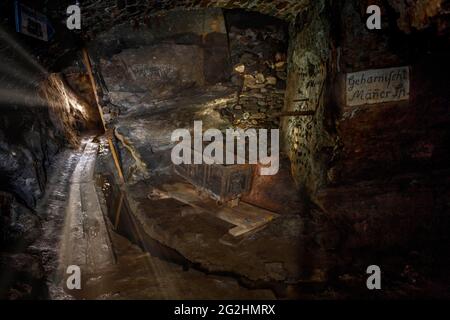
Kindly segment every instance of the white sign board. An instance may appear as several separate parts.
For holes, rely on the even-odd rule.
[[[381,103],[393,101],[408,100],[409,96],[410,83],[409,82],[409,67],[404,67],[381,69],[373,69],[352,73],[348,73],[346,77],[346,102],[347,106],[352,106]]]

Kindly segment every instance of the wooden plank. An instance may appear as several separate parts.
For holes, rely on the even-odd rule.
[[[237,226],[229,230],[230,235],[237,237],[256,229],[260,228],[268,223],[278,216],[277,214],[267,210],[259,208],[247,203],[242,202],[236,207],[232,208],[225,206],[219,206],[212,200],[208,198],[202,198],[191,185],[183,183],[177,183],[173,184],[167,184],[163,186],[169,197],[173,198],[179,201],[189,205],[198,210],[215,216],[231,224]]]
[[[90,80],[91,86],[92,87],[96,103],[103,127],[104,131],[106,131],[106,127],[102,109],[101,107],[100,100],[98,96],[97,88],[94,76],[93,75],[91,60],[90,59],[89,54],[86,48],[83,48],[82,51],[83,58],[83,62],[85,66],[88,73],[88,76]]]
[[[228,232],[234,237],[238,237],[248,233],[251,232],[262,229],[268,222],[265,223],[256,225],[249,227],[235,226],[237,227],[231,228]]]
[[[60,271],[63,275],[68,265],[75,265],[79,266],[88,273],[95,272],[116,262],[111,240],[94,184],[94,169],[96,158],[96,153],[98,146],[96,143],[88,142],[85,148],[83,154],[74,171],[71,181],[66,214],[66,222],[61,247]]]

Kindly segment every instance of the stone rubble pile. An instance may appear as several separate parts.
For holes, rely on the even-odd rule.
[[[287,74],[286,67],[286,52],[287,43],[283,29],[272,26],[262,29],[256,29],[252,28],[242,29],[232,26],[229,33],[231,57],[233,68],[231,82],[239,88],[238,99],[222,109],[221,114],[235,126],[243,129],[250,128],[279,128],[279,119],[275,116],[283,109]]]

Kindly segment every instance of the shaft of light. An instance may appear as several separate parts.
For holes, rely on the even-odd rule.
[[[38,63],[35,58],[24,49],[13,37],[0,27],[0,38],[3,40],[13,49],[21,56],[31,65],[36,68],[39,72],[44,74],[48,74],[48,73],[43,66]]]
[[[39,74],[34,73],[22,68],[16,64],[9,63],[5,62],[5,60],[0,54],[0,75],[5,76],[12,79],[19,81],[18,82],[33,86],[37,86],[39,78],[40,78]]]
[[[46,101],[39,96],[36,91],[30,90],[10,89],[0,88],[0,105],[11,105],[31,107],[43,107],[47,106]]]

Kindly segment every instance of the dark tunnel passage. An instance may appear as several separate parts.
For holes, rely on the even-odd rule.
[[[450,64],[449,6],[443,1],[378,1],[383,19],[379,30],[368,30],[366,4],[360,1],[231,1],[86,1],[81,1],[81,29],[70,30],[66,24],[69,1],[3,1],[0,10],[0,299],[378,299],[449,298],[449,216]],[[384,290],[368,290],[367,269],[374,265],[382,270]],[[70,286],[70,270],[80,270],[82,277]]]

